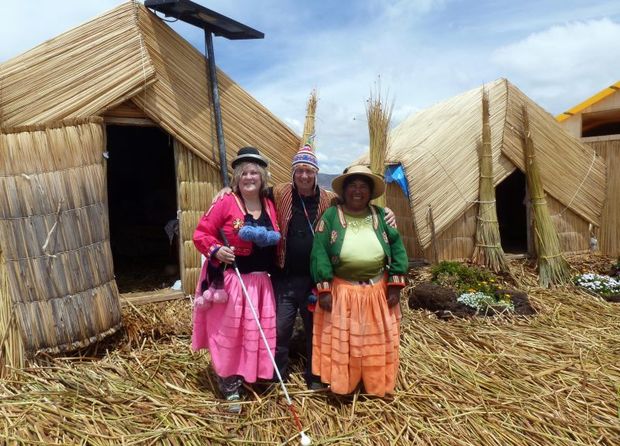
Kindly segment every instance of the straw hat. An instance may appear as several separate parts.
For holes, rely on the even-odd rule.
[[[248,162],[255,163],[263,167],[267,167],[268,163],[266,159],[262,156],[261,156],[257,148],[247,146],[239,149],[236,157],[232,160],[231,165],[233,169],[239,164],[243,162]]]
[[[345,180],[349,177],[356,175],[364,176],[372,181],[373,189],[370,199],[375,199],[383,194],[385,190],[385,185],[383,177],[372,172],[369,167],[362,165],[356,165],[345,169],[343,173],[337,177],[332,182],[332,189],[341,197],[343,197],[343,187]]]

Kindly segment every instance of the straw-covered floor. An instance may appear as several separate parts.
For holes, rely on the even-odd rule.
[[[604,302],[571,287],[553,290],[537,288],[537,281],[527,265],[511,263],[539,314],[531,318],[481,318],[440,320],[427,312],[410,310],[403,304],[402,359],[396,396],[391,401],[357,395],[338,399],[325,392],[313,393],[305,390],[299,374],[295,374],[289,387],[302,421],[315,444],[504,445],[620,445],[620,305]],[[188,301],[124,308],[125,333],[87,352],[89,356],[49,359],[16,374],[13,379],[0,382],[2,436],[10,444],[103,444],[142,445],[267,444],[300,443],[290,413],[273,389],[252,396],[240,416],[224,413],[225,405],[217,400],[207,354],[195,355],[189,350],[190,309]],[[573,258],[570,263],[580,270],[603,272],[606,262],[592,263],[591,259]]]

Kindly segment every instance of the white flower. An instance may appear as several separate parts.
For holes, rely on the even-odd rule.
[[[490,306],[495,306],[493,307],[501,306],[507,308],[505,309],[514,310],[514,306],[512,303],[503,301],[496,301],[494,296],[490,295],[480,292],[474,292],[472,293],[464,293],[460,295],[457,299],[457,301],[473,308],[484,311]]]

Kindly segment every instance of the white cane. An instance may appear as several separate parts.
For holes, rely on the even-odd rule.
[[[289,408],[293,415],[295,422],[300,434],[300,441],[303,446],[309,446],[312,442],[310,437],[306,435],[301,424],[301,422],[287,390],[279,370],[265,334],[259,320],[258,315],[250,298],[246,287],[239,270],[235,261],[233,261],[232,265],[235,271],[247,303],[250,308],[269,356],[277,376]],[[225,246],[229,247],[229,243],[222,228],[219,231]]]

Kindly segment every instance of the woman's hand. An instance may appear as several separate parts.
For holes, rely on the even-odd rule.
[[[394,213],[390,208],[386,207],[384,208],[385,212],[385,222],[390,226],[395,229],[397,229],[397,226],[396,217]]]
[[[224,197],[226,195],[231,193],[232,191],[233,190],[229,187],[225,187],[221,189],[214,197],[211,204],[213,204]]]
[[[330,293],[324,293],[319,295],[319,304],[320,308],[324,310],[324,311],[331,312],[332,308],[332,294]]]
[[[400,300],[400,295],[402,288],[394,286],[389,286],[388,288],[387,303],[390,308],[398,304]]]
[[[231,248],[226,246],[222,246],[222,247],[218,249],[215,255],[216,258],[222,262],[223,262],[227,264],[231,264],[235,259],[234,251],[234,247]]]

